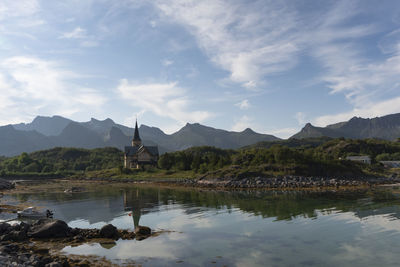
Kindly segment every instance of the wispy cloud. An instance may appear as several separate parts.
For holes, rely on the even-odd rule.
[[[163,61],[162,59],[162,64],[167,67],[168,66],[172,65],[174,62],[173,60],[165,59]]]
[[[389,56],[381,62],[367,57],[363,46],[362,39],[380,31],[379,25],[353,19],[365,12],[358,1],[337,1],[328,3],[326,7],[315,12],[299,12],[294,5],[288,5],[283,2],[259,2],[212,0],[214,1],[174,1],[173,3],[161,0],[152,2],[161,13],[161,17],[183,26],[195,37],[199,47],[218,66],[230,73],[229,80],[241,84],[245,89],[253,90],[263,86],[271,75],[288,71],[299,62],[304,54],[313,57],[322,67],[318,80],[333,94],[344,94],[348,102],[354,106],[354,110],[360,110],[366,105],[372,106],[380,101],[387,100],[387,92],[398,90],[400,33],[396,30],[388,34],[379,45],[382,51]]]
[[[39,114],[46,115],[51,115],[58,114],[66,116],[71,116],[80,112],[93,112],[107,101],[97,90],[76,85],[75,81],[79,80],[80,75],[75,73],[60,65],[59,63],[41,59],[36,57],[24,57],[20,56],[5,59],[0,63],[0,67],[2,74],[0,77],[0,124],[13,123],[17,117],[21,121],[26,121]]]
[[[74,29],[72,31],[63,33],[60,37],[59,35],[59,39],[75,39],[80,41],[80,45],[83,47],[94,47],[99,45],[99,44],[95,37],[87,34],[87,30],[78,26]]]
[[[156,83],[146,83],[130,82],[126,79],[122,79],[119,84],[116,90],[122,98],[128,101],[132,105],[159,116],[169,118],[174,120],[181,126],[188,122],[201,122],[212,116],[211,112],[200,110],[193,110],[190,108],[191,100],[186,95],[186,90],[178,86],[178,82]]]
[[[275,1],[268,1],[268,3],[254,3],[250,6],[245,2],[236,2],[216,0],[208,1],[180,1],[153,1],[154,4],[162,14],[185,27],[195,36],[200,48],[206,53],[215,64],[230,72],[230,79],[234,82],[240,83],[247,88],[255,88],[265,75],[280,72],[290,68],[296,63],[295,54],[298,50],[296,43],[289,33],[294,33],[296,22],[293,15],[286,5]]]
[[[87,35],[86,30],[80,27],[76,27],[75,29],[69,32],[64,33],[58,38],[63,39],[83,39],[87,38]]]
[[[32,28],[36,27],[41,26],[47,22],[40,16],[41,7],[38,0],[22,0],[18,1],[8,0],[0,1],[0,2],[0,33],[3,35],[17,36],[22,37],[26,37],[30,39],[36,39],[33,35],[27,32],[27,28]]]
[[[236,119],[234,124],[231,128],[232,131],[242,131],[246,129],[247,128],[253,128],[254,130],[254,119],[246,115],[244,115],[237,119]]]
[[[36,0],[21,0],[17,1],[11,0],[2,0],[0,3],[0,20],[8,19],[11,18],[24,17],[31,16],[39,12],[40,8],[39,2]]]
[[[306,121],[306,117],[305,113],[301,112],[297,112],[294,117],[295,117],[295,118],[298,122],[299,125],[303,125]]]
[[[235,106],[239,107],[242,110],[247,110],[251,106],[249,101],[246,99],[245,99],[240,102],[235,104]]]

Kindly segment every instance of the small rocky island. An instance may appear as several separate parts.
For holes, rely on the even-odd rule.
[[[65,255],[59,252],[65,245],[72,245],[76,246],[85,243],[97,242],[101,244],[115,244],[115,240],[121,239],[126,240],[131,240],[133,239],[142,240],[154,234],[149,227],[143,226],[136,227],[135,231],[120,230],[111,224],[107,224],[100,229],[91,229],[71,228],[64,221],[55,219],[41,219],[31,223],[22,222],[18,224],[0,223],[0,266],[47,266],[51,267],[64,266],[91,266],[94,264],[101,266],[113,265],[105,260],[92,257],[78,257]]]

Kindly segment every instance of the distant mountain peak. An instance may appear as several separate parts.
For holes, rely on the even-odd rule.
[[[249,133],[247,134],[254,133],[255,133],[251,128],[247,128],[241,132],[245,133]]]
[[[392,114],[380,117],[370,118],[363,118],[355,116],[350,119],[350,120],[329,125],[325,127],[316,127],[308,123],[304,126],[300,132],[292,136],[291,138],[301,139],[306,138],[319,137],[323,136],[335,138],[340,137],[358,139],[375,138],[389,140],[394,140],[400,136],[400,113]]]

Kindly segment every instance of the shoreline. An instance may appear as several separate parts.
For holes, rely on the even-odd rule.
[[[64,180],[78,181],[105,182],[117,183],[150,184],[165,186],[205,189],[237,190],[250,189],[273,190],[321,190],[323,191],[329,189],[350,189],[369,188],[374,186],[400,183],[400,178],[366,178],[346,179],[315,177],[291,176],[282,176],[273,178],[261,177],[237,179],[206,178],[194,179],[177,178],[157,179],[143,179],[121,178],[68,178]]]
[[[206,189],[213,190],[233,191],[240,190],[261,190],[284,191],[337,191],[366,189],[378,186],[400,184],[400,178],[366,178],[346,179],[315,177],[291,176],[284,176],[271,178],[263,177],[236,179],[206,178],[192,179],[188,178],[144,179],[102,177],[100,178],[62,178],[40,179],[22,179],[8,180],[18,186],[14,189],[0,190],[4,194],[19,192],[30,192],[34,185],[47,183],[45,187],[40,187],[41,191],[45,191],[51,189],[54,184],[60,185],[68,181],[70,183],[69,188],[75,184],[85,184],[89,183],[93,185],[116,184],[153,185],[167,187],[175,187],[198,189],[202,190]],[[61,187],[65,190],[65,186]]]

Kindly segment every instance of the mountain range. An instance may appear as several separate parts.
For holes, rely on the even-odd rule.
[[[133,133],[133,128],[118,124],[111,119],[99,120],[93,118],[87,122],[78,122],[59,116],[48,117],[38,116],[32,122],[0,126],[0,155],[5,156],[17,155],[23,152],[29,152],[57,147],[70,147],[93,148],[111,146],[121,149],[130,144]],[[178,131],[172,134],[166,134],[160,128],[146,126],[142,124],[139,129],[143,143],[147,145],[158,145],[160,153],[181,150],[195,146],[213,146],[228,149],[234,149],[260,142],[282,140],[272,135],[257,133],[248,128],[241,132],[236,132],[217,129],[196,123],[192,124],[188,123]],[[324,136],[334,138],[342,137],[356,139],[374,138],[388,140],[395,140],[400,137],[400,113],[369,119],[354,117],[348,121],[334,124],[323,127],[317,127],[307,123],[301,131],[289,139],[298,139],[320,137]]]
[[[30,123],[23,123],[4,126],[0,127],[0,155],[9,156],[17,155],[23,152],[29,152],[57,147],[70,147],[93,148],[110,146],[122,149],[127,145],[130,145],[134,129],[115,123],[112,119],[98,120],[93,118],[87,122],[78,122],[59,116],[48,117],[38,116]],[[260,134],[255,132],[249,128],[241,132],[236,132],[217,129],[196,123],[192,124],[188,123],[178,131],[172,134],[167,134],[158,128],[141,125],[139,130],[141,138],[144,144],[149,145],[158,145],[160,153],[181,150],[195,146],[213,146],[222,148],[233,149],[241,147],[262,141],[274,141],[280,139],[272,135]]]
[[[335,138],[342,137],[356,139],[361,139],[372,138],[388,140],[395,140],[400,137],[400,113],[398,113],[370,119],[366,118],[354,117],[348,121],[329,125],[325,127],[316,127],[309,123],[307,123],[301,131],[290,138],[300,139],[325,136]]]

